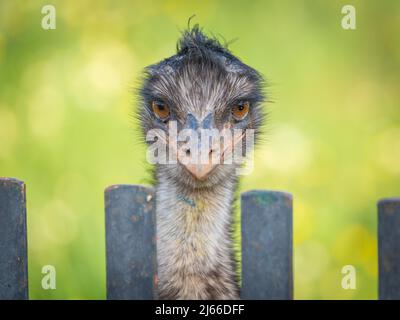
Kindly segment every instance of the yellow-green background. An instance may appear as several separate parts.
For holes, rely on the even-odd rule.
[[[107,185],[119,183],[144,183],[148,176],[145,171],[145,149],[138,141],[130,116],[136,102],[131,89],[138,84],[142,67],[174,54],[176,40],[191,15],[196,14],[193,22],[201,24],[208,31],[227,40],[237,39],[230,47],[238,56],[264,74],[270,83],[269,92],[275,102],[267,105],[270,112],[267,140],[257,151],[254,172],[243,179],[241,190],[257,188],[286,190],[294,194],[294,251],[295,299],[375,299],[377,294],[376,202],[380,197],[400,195],[400,113],[399,98],[400,44],[399,39],[400,1],[231,1],[22,1],[0,0],[0,176],[18,177],[27,183],[30,297],[35,299],[52,298],[105,299],[105,253],[103,191]],[[57,29],[46,31],[41,28],[41,7],[46,4],[54,4],[57,11]],[[46,291],[41,288],[41,267],[48,263],[57,268],[57,289]],[[346,4],[355,5],[357,15],[357,29],[346,31],[341,28],[341,7]],[[357,290],[341,289],[341,267],[348,264],[355,265],[357,272]]]

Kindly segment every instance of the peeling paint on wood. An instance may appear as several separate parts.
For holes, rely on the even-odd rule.
[[[0,178],[0,299],[28,299],[28,280],[27,257],[27,240],[25,183],[19,180],[10,178]]]

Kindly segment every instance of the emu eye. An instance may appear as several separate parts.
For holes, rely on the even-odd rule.
[[[152,104],[152,109],[155,115],[161,120],[165,120],[169,117],[170,111],[170,110],[167,104],[164,103],[159,101],[153,101]]]
[[[236,105],[232,107],[232,114],[235,120],[243,120],[247,115],[249,111],[249,102],[245,102]]]

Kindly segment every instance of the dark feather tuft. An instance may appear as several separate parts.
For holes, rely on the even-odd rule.
[[[216,38],[208,37],[204,34],[203,30],[198,25],[194,25],[191,29],[186,30],[182,33],[182,37],[178,40],[177,47],[177,54],[180,55],[191,55],[189,56],[198,55],[202,56],[209,51],[213,51],[211,52],[222,54],[230,58],[233,58],[232,54],[230,53],[228,49],[219,42]]]

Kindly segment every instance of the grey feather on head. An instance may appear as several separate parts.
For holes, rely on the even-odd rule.
[[[185,129],[192,129],[197,131],[201,129],[222,130],[228,128],[232,131],[236,129],[244,130],[253,129],[256,141],[265,118],[261,103],[266,99],[263,90],[264,81],[262,77],[256,70],[245,64],[233,54],[215,38],[207,37],[199,27],[195,25],[184,32],[178,41],[176,54],[146,68],[144,73],[143,84],[140,90],[140,106],[137,116],[139,118],[144,135],[153,129],[163,130],[168,138],[169,122],[176,122],[178,133]],[[184,165],[178,156],[178,161],[174,163],[157,164],[157,170],[161,171],[174,182],[190,188],[209,187],[226,179],[233,178],[235,170],[241,163],[198,164]],[[191,149],[188,147],[186,155],[190,155]],[[168,150],[173,147],[166,142]],[[184,142],[178,142],[177,149]],[[244,135],[241,144],[245,145]],[[211,156],[212,147],[209,151]],[[224,156],[221,150],[220,155]]]

